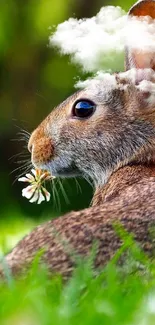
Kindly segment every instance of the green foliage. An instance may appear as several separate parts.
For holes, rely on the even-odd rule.
[[[122,236],[125,238],[124,245],[114,258],[104,269],[99,272],[94,271],[93,262],[96,250],[85,260],[79,260],[76,268],[72,276],[65,284],[59,275],[50,277],[45,266],[39,267],[40,253],[36,258],[26,277],[14,280],[7,271],[6,283],[1,282],[0,287],[0,324],[4,325],[7,324],[46,325],[59,324],[74,325],[79,324],[83,325],[108,324],[122,325],[129,324],[133,324],[137,325],[144,324],[153,325],[155,321],[155,263],[147,258],[133,242],[132,238],[126,234]],[[122,266],[118,266],[117,261],[121,254],[128,249],[130,256],[130,264],[128,257]]]
[[[0,116],[0,144],[1,148],[0,171],[1,184],[0,189],[0,253],[10,250],[20,238],[31,230],[33,226],[42,221],[64,213],[66,211],[73,209],[80,209],[87,206],[91,199],[92,192],[88,184],[84,181],[79,180],[82,191],[77,191],[77,186],[74,180],[64,183],[64,187],[67,194],[67,201],[59,183],[56,187],[57,191],[49,204],[44,204],[40,207],[29,203],[21,195],[21,185],[14,181],[16,176],[22,173],[24,169],[19,169],[15,174],[11,172],[18,166],[8,159],[12,156],[19,153],[23,150],[26,142],[20,142],[18,133],[19,127],[24,128],[31,132],[50,111],[55,106],[73,92],[74,79],[82,76],[79,68],[69,63],[69,57],[60,57],[55,50],[48,47],[48,37],[55,27],[53,26],[67,19],[71,16],[84,17],[92,16],[98,12],[102,5],[121,5],[126,11],[135,2],[131,0],[99,1],[91,0],[74,1],[68,0],[30,0],[26,1],[10,0],[1,0],[0,21],[0,63],[1,77]],[[155,323],[155,264],[147,259],[133,244],[132,238],[128,237],[123,246],[113,260],[100,274],[96,274],[93,269],[91,256],[87,261],[80,261],[71,279],[65,285],[59,275],[49,278],[46,268],[39,269],[36,260],[27,277],[23,279],[13,280],[11,276],[7,271],[7,281],[0,284],[0,325],[53,325],[62,324],[71,325],[112,324],[116,325],[143,324],[150,325]],[[123,268],[116,266],[117,259],[124,251],[129,246],[134,248]],[[19,160],[19,167],[24,164],[20,161],[27,158],[14,157],[15,163]],[[118,62],[118,70],[123,63]],[[137,259],[140,267],[137,272]],[[53,201],[56,195],[56,202]]]
[[[51,33],[54,32],[56,25],[71,17],[90,17],[96,14],[103,5],[120,5],[127,9],[132,5],[134,1],[128,0],[124,4],[122,0],[111,3],[110,1],[92,0],[88,4],[87,0],[80,1],[62,0],[30,0],[22,2],[17,0],[1,0],[0,21],[0,68],[1,72],[0,123],[1,132],[0,139],[1,150],[0,169],[0,176],[2,185],[0,188],[0,196],[1,200],[0,213],[6,215],[8,210],[12,211],[12,207],[20,214],[33,218],[41,218],[49,216],[49,212],[52,216],[74,209],[80,209],[88,206],[92,196],[92,192],[89,186],[83,181],[79,181],[82,188],[82,193],[77,193],[76,188],[76,184],[71,180],[64,182],[64,187],[68,197],[67,204],[63,197],[59,185],[56,187],[61,205],[58,211],[58,204],[53,203],[54,199],[47,205],[40,207],[30,205],[21,195],[21,184],[14,182],[16,177],[24,171],[23,165],[25,157],[16,156],[13,160],[8,160],[13,156],[23,151],[27,155],[27,150],[23,148],[27,143],[19,141],[20,137],[18,134],[20,127],[26,129],[31,132],[52,109],[74,91],[74,86],[75,80],[82,76],[80,68],[70,63],[67,56],[62,57],[55,49],[48,47],[48,40]],[[118,59],[118,70],[123,67],[123,58],[121,63]],[[20,167],[15,173],[11,172],[18,167]],[[30,156],[26,156],[29,162]]]

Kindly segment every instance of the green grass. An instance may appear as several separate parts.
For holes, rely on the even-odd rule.
[[[132,237],[119,230],[119,232],[124,244],[109,264],[100,271],[94,269],[93,263],[96,252],[95,244],[90,257],[84,260],[78,259],[77,265],[73,274],[68,282],[64,282],[60,276],[56,275],[49,277],[45,266],[38,267],[39,255],[36,258],[31,268],[25,277],[14,280],[8,270],[6,270],[6,281],[0,283],[0,325],[58,325],[62,324],[67,325],[96,325],[104,324],[115,325],[119,324],[126,325],[155,325],[155,261],[148,258],[133,241]],[[125,258],[123,265],[119,265],[118,261],[123,254]]]

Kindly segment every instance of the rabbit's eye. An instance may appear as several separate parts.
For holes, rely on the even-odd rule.
[[[73,117],[82,118],[80,119],[85,118],[86,118],[92,115],[96,107],[94,103],[92,101],[88,100],[81,100],[79,101],[78,101],[74,104],[72,113],[73,115]]]

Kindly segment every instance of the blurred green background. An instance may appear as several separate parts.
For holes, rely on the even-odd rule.
[[[58,104],[74,91],[74,78],[81,76],[81,72],[76,66],[71,64],[68,57],[60,56],[56,50],[48,47],[48,39],[50,34],[56,25],[71,17],[90,17],[96,14],[103,5],[119,5],[127,10],[135,2],[130,0],[123,1],[79,0],[0,0],[0,68],[1,72],[0,103],[0,177],[1,181],[0,192],[0,243],[9,247],[13,245],[18,238],[13,235],[19,233],[19,237],[29,230],[33,225],[47,219],[64,213],[73,209],[80,209],[89,205],[92,195],[92,189],[84,180],[78,180],[81,188],[81,193],[74,179],[63,181],[64,190],[68,199],[66,200],[59,186],[57,186],[58,197],[56,201],[52,198],[48,204],[43,203],[39,206],[30,204],[21,194],[22,184],[14,180],[22,173],[22,169],[26,159],[30,159],[26,149],[26,142],[19,141],[21,136],[18,134],[21,128],[31,132],[48,113]],[[24,150],[26,157],[17,156]]]

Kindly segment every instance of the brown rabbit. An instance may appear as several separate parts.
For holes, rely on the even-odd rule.
[[[50,271],[59,272],[64,276],[68,276],[75,265],[70,252],[74,251],[83,256],[88,256],[94,241],[98,240],[98,250],[95,263],[97,267],[102,266],[110,259],[121,245],[121,241],[113,229],[113,224],[119,221],[127,231],[132,232],[135,238],[146,252],[152,253],[153,249],[150,233],[150,229],[155,223],[155,99],[149,87],[147,89],[139,88],[140,83],[146,80],[151,83],[155,80],[154,69],[154,53],[141,53],[128,49],[126,55],[126,70],[134,68],[134,78],[130,78],[130,73],[114,74],[108,80],[101,80],[74,94],[56,108],[51,113],[38,127],[32,134],[29,141],[29,149],[32,153],[32,162],[35,167],[50,170],[53,175],[62,177],[81,176],[92,179],[96,188],[91,207],[78,212],[72,212],[62,217],[45,223],[35,228],[31,233],[18,243],[16,247],[6,257],[6,261],[14,275],[20,272],[30,265],[35,255],[40,249],[44,248],[43,260],[47,262]],[[143,0],[134,5],[128,14],[139,16],[149,15],[155,19],[155,0]]]

